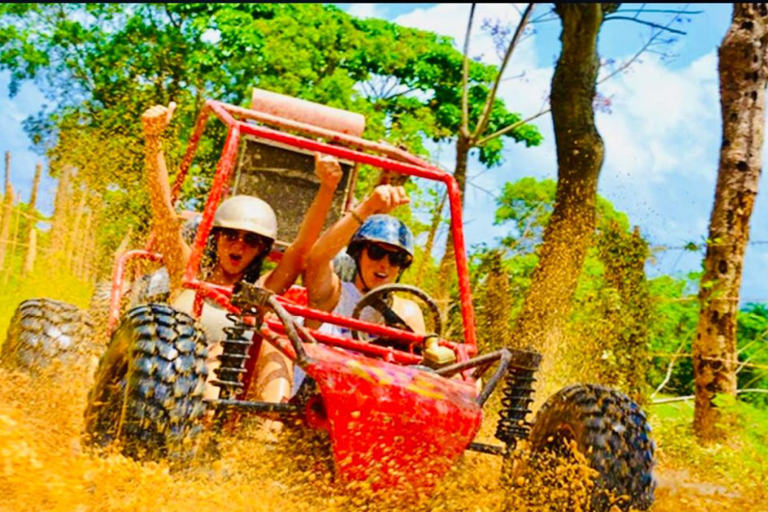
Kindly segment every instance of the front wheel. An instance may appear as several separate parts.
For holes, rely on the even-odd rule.
[[[187,460],[196,454],[196,437],[202,429],[201,421],[206,409],[203,396],[208,371],[206,365],[207,345],[204,333],[196,326],[193,318],[166,305],[148,304],[130,310],[115,331],[97,369],[94,386],[89,395],[85,418],[84,444],[91,446],[103,447],[114,441],[120,442],[124,454],[138,460],[156,460],[167,457],[173,460]]]
[[[572,452],[565,447],[568,443],[582,454],[591,468],[597,472],[590,500],[593,511],[609,511],[615,505],[624,510],[631,508],[645,510],[651,506],[654,499],[655,481],[652,473],[655,462],[654,455],[655,446],[650,436],[650,428],[640,407],[624,394],[612,389],[592,384],[583,385],[577,384],[564,388],[550,398],[539,411],[529,436],[532,458],[547,454],[554,454],[560,458],[572,456]]]

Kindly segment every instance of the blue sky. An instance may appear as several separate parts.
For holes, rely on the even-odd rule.
[[[667,50],[677,55],[672,61],[662,62],[657,55],[647,54],[628,71],[601,84],[600,92],[612,99],[612,113],[597,113],[597,124],[606,144],[606,156],[598,191],[637,224],[654,247],[675,247],[705,239],[714,193],[720,138],[720,123],[716,50],[730,23],[731,4],[691,4],[688,9],[704,11],[682,27],[689,33]],[[471,161],[465,211],[468,243],[491,242],[508,231],[505,226],[493,226],[494,196],[503,184],[527,176],[556,178],[556,165],[551,120],[547,114],[536,121],[546,140],[538,149],[507,145],[504,165],[486,172],[478,162]],[[559,52],[559,21],[536,25],[536,33],[522,43],[510,61],[508,77],[525,72],[524,78],[506,80],[500,92],[510,108],[527,116],[538,112],[547,94],[555,60]],[[8,99],[8,73],[0,73],[0,149],[12,151],[12,183],[27,201],[35,162],[44,160],[28,151],[30,143],[20,126],[24,118],[38,111],[45,100],[35,87],[27,83],[13,100]],[[357,17],[378,17],[454,37],[460,48],[463,43],[469,4],[336,4]],[[768,301],[768,282],[763,278],[768,261],[768,198],[759,194],[752,220],[751,243],[747,250],[741,301]],[[618,20],[606,23],[600,33],[600,56],[623,62],[641,47],[650,30],[637,24]],[[512,5],[481,5],[477,8],[475,29],[470,52],[493,64],[498,62],[489,37],[478,29],[484,17],[515,23],[520,15]],[[680,275],[700,267],[702,254],[673,249],[656,251],[655,260],[648,265],[649,274],[672,273]],[[50,212],[55,188],[49,179],[44,181],[40,202],[43,211]],[[435,156],[447,168],[452,168],[451,146],[436,148]],[[677,9],[683,4],[652,4],[654,8]],[[550,7],[540,3],[534,17]],[[623,8],[639,7],[624,3]]]

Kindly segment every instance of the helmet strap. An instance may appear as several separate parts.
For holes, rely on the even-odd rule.
[[[366,283],[363,277],[358,259],[356,257],[355,261],[356,265],[356,272],[359,277],[361,282],[363,286],[363,293],[366,293],[370,291],[370,288]]]

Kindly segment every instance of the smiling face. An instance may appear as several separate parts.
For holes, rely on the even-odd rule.
[[[363,247],[358,258],[359,272],[356,277],[355,282],[356,286],[362,291],[366,286],[370,289],[395,282],[400,274],[402,268],[407,267],[410,262],[410,256],[403,250],[393,245],[382,243],[367,243]]]
[[[240,278],[245,271],[255,258],[259,256],[266,248],[266,243],[264,239],[254,233],[246,231],[225,228],[218,231],[216,241],[219,268],[228,279],[236,280]]]

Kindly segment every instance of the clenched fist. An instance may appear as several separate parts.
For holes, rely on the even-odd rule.
[[[404,187],[400,186],[384,185],[380,185],[375,188],[373,192],[364,202],[365,207],[369,212],[376,213],[387,214],[399,206],[408,204],[410,200],[405,191]]]
[[[170,102],[169,106],[158,105],[152,106],[143,113],[141,118],[144,132],[146,138],[158,138],[169,124],[176,108],[176,102]]]
[[[335,190],[341,180],[343,173],[338,161],[335,157],[315,152],[315,173],[318,177],[320,179],[321,185]]]

